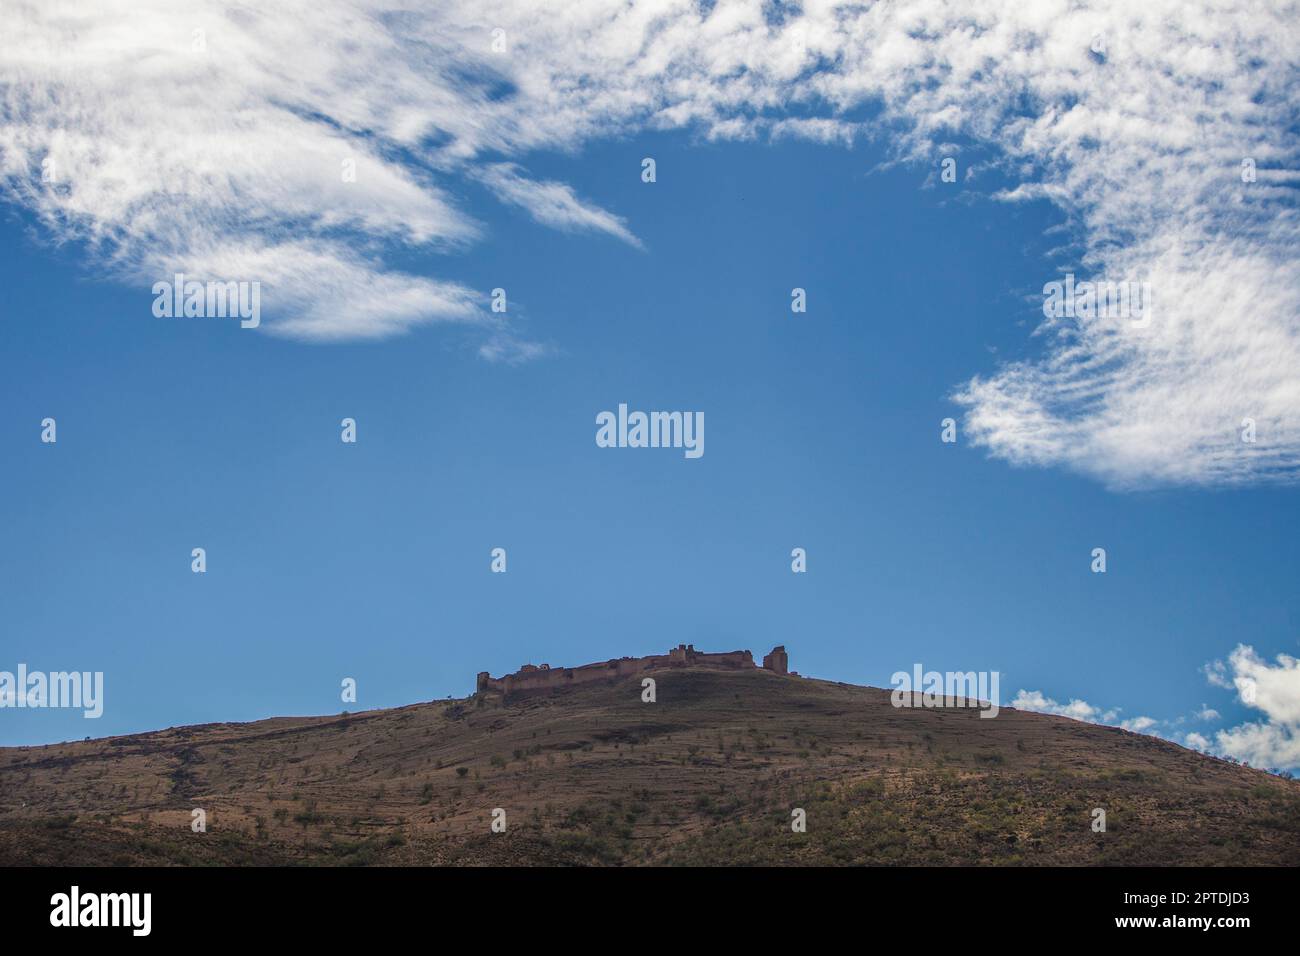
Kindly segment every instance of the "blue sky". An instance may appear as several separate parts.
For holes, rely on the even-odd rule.
[[[786,645],[802,674],[879,686],[910,666],[1002,671],[1004,698],[1022,688],[1170,721],[1211,705],[1233,720],[1231,694],[1209,685],[1200,669],[1244,641],[1266,654],[1292,650],[1300,612],[1294,544],[1300,532],[1292,489],[1115,491],[1058,469],[1015,468],[938,435],[955,383],[1025,345],[1035,309],[1007,291],[1040,285],[1052,208],[963,201],[958,184],[923,188],[924,169],[874,171],[875,153],[794,142],[757,149],[660,134],[599,145],[578,157],[537,156],[531,169],[569,182],[634,223],[645,251],[601,237],[559,235],[482,196],[473,208],[492,238],[471,253],[408,261],[480,288],[506,287],[513,320],[554,345],[552,356],[520,365],[484,363],[457,337],[423,331],[377,343],[319,345],[276,339],[223,320],[153,318],[150,293],[85,276],[78,250],[34,243],[19,215],[4,223],[3,440],[7,455],[0,561],[7,668],[104,670],[107,712],[93,723],[69,711],[5,711],[0,736],[9,745],[203,722],[338,711],[341,678],[357,678],[360,709],[468,693],[476,671],[658,652],[682,640],[715,650]],[[706,455],[690,462],[677,451],[596,448],[594,415],[617,406],[705,411]],[[58,444],[38,442],[43,417],[58,419]],[[807,548],[809,573],[790,572],[790,548]],[[506,547],[509,572],[490,574],[489,551]],[[208,573],[190,573],[190,548],[207,548]],[[657,158],[658,182],[639,181],[641,156]],[[808,313],[790,312],[791,287],[808,289]],[[358,420],[358,444],[339,441],[341,418]],[[1108,574],[1092,575],[1090,551],[1107,548]]]
[[[186,0],[182,9],[143,2],[72,25],[37,7],[21,11],[0,43],[0,287],[5,291],[0,357],[0,669],[104,671],[105,714],[0,708],[0,744],[28,744],[202,722],[375,708],[469,693],[476,673],[660,652],[682,641],[711,650],[789,648],[792,667],[809,676],[882,686],[910,668],[1001,671],[1002,702],[1130,727],[1261,765],[1300,767],[1296,480],[1300,473],[1300,289],[1295,24],[1274,12],[982,0],[957,10],[918,0],[884,7],[640,4],[617,16],[584,2],[546,19],[514,0],[394,14],[382,0],[312,4],[312,48],[299,44],[301,10],[242,11]],[[1069,273],[1154,287],[1157,312],[1149,327],[1044,320],[1043,287]],[[262,284],[262,323],[154,316],[151,286],[174,274]],[[704,413],[706,454],[596,446],[596,414],[619,407]],[[489,572],[494,547],[508,549],[508,573]],[[939,442],[945,417],[960,422],[957,444]],[[790,573],[793,547],[807,549],[808,573]],[[57,444],[39,441],[43,418],[58,420]],[[341,419],[357,420],[358,443],[340,442]],[[492,289],[506,289],[508,313],[489,311]],[[190,573],[194,547],[207,550],[207,573]],[[358,681],[358,703],[339,701],[346,677]],[[790,312],[793,288],[807,290],[807,313]],[[1107,574],[1090,573],[1096,547],[1107,549]],[[943,158],[957,160],[957,182],[938,177]],[[1258,422],[1258,442],[1241,441],[1243,418]]]

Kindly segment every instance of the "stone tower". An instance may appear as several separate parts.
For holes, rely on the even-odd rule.
[[[763,668],[771,671],[775,673],[784,675],[788,673],[788,656],[784,645],[773,647],[773,650],[763,658]]]

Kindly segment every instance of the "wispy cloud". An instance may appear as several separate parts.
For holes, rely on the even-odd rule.
[[[648,129],[691,128],[710,138],[752,141],[793,136],[840,144],[887,134],[898,158],[930,169],[952,143],[970,141],[1021,186],[997,194],[1002,201],[1048,200],[1066,213],[1078,251],[1074,260],[1045,264],[1044,283],[1068,268],[1081,276],[1149,282],[1156,306],[1145,328],[1114,320],[1044,323],[1021,357],[954,387],[973,441],[1011,463],[1072,468],[1116,486],[1294,481],[1300,473],[1300,215],[1295,204],[1300,10],[1295,3],[1234,6],[1199,0],[1079,3],[1074,0],[806,4],[796,12],[749,0],[705,7],[680,0],[622,6],[579,0],[543,13],[525,0],[448,0],[423,11],[379,0],[289,0],[247,8],[208,0],[109,0],[96,4],[14,0],[0,40],[0,182],[57,239],[84,238],[107,265],[131,276],[164,273],[182,261],[193,274],[213,273],[251,248],[277,279],[266,295],[269,330],[320,340],[395,334],[424,322],[481,322],[471,294],[454,282],[389,269],[381,252],[393,244],[447,251],[490,239],[458,199],[467,178],[487,181],[501,198],[556,229],[596,231],[636,246],[631,226],[557,182],[531,182],[512,162],[536,149],[577,151],[586,141]],[[333,309],[312,278],[329,273],[328,293],[348,305]],[[1256,442],[1241,440],[1243,420],[1254,420]],[[1258,169],[1255,183],[1240,178],[1246,158]]]
[[[554,354],[556,350],[552,345],[527,340],[505,329],[499,329],[489,336],[479,348],[479,357],[491,362],[515,365]]]
[[[641,249],[642,242],[628,230],[625,220],[598,207],[582,202],[568,185],[552,181],[535,181],[522,176],[518,167],[508,163],[497,163],[486,166],[479,174],[480,178],[501,200],[523,208],[538,222],[561,231],[588,231],[603,232]]]

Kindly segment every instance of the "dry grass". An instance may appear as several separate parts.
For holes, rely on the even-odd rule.
[[[886,691],[755,672],[693,670],[658,674],[658,703],[641,703],[639,679],[508,702],[470,699],[341,716],[198,726],[96,741],[0,750],[0,862],[4,864],[577,864],[1287,864],[1300,851],[1300,785],[1122,730],[1004,709],[995,720],[980,720],[972,710],[895,710]],[[207,810],[208,833],[191,833],[191,808]],[[507,812],[507,833],[490,833],[491,812],[499,806]],[[807,811],[807,834],[791,833],[791,809]],[[1107,809],[1107,833],[1091,832],[1093,807]]]

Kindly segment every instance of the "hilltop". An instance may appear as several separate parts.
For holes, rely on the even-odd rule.
[[[0,864],[694,864],[1290,864],[1300,850],[1300,784],[1127,731],[1006,708],[990,721],[971,709],[895,709],[889,691],[790,676],[765,669],[698,666],[657,672],[657,700],[644,704],[638,674],[516,698],[490,694],[363,713],[195,726],[93,741],[0,749]],[[207,813],[207,833],[190,832],[193,808]],[[791,832],[793,808],[806,811],[807,833]],[[1092,809],[1106,809],[1107,831],[1092,832]],[[489,830],[495,808],[506,810],[506,833]]]

